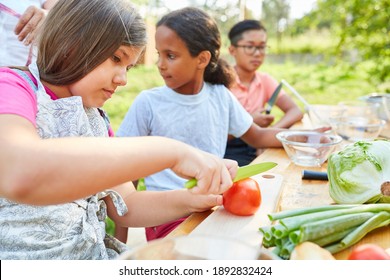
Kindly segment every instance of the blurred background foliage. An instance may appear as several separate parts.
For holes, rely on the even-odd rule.
[[[299,18],[292,18],[291,13],[291,4],[298,0],[255,0],[258,9],[249,7],[250,0],[189,0],[177,3],[176,7],[184,2],[189,6],[200,7],[214,17],[219,26],[223,44],[221,56],[232,62],[227,50],[228,45],[227,34],[230,28],[237,22],[245,18],[260,19],[267,28],[269,49],[265,63],[260,70],[269,72],[277,79],[285,79],[292,85],[311,103],[322,103],[333,104],[350,99],[355,99],[373,92],[390,92],[390,0],[324,0],[310,1],[299,1],[301,5],[312,5],[311,10]],[[115,130],[116,130],[133,100],[140,91],[164,84],[153,62],[140,65],[129,71],[127,86],[122,88],[105,106],[110,116]],[[157,20],[171,9],[166,0],[133,0],[150,26],[154,27]],[[150,41],[148,53],[155,57],[154,40]],[[153,28],[148,36],[153,39]]]
[[[299,18],[291,18],[291,4],[298,0],[255,0],[257,9],[250,8],[246,0],[175,0],[174,5],[179,6],[183,2],[190,6],[200,7],[214,17],[219,26],[223,44],[222,57],[232,62],[227,50],[228,45],[227,32],[237,21],[244,19],[260,19],[267,28],[269,51],[265,63],[260,70],[268,72],[278,80],[285,79],[311,104],[335,104],[348,100],[354,100],[374,92],[390,92],[390,0],[316,0],[311,11]],[[120,89],[104,107],[109,114],[114,131],[116,131],[137,94],[143,90],[165,84],[151,58],[152,63],[143,63],[130,70],[128,74],[128,84]],[[170,6],[163,0],[132,0],[152,28],[160,17],[171,10]],[[151,40],[147,50],[149,55],[156,56],[153,38],[155,29],[149,28],[149,35]],[[107,218],[107,231],[113,235],[114,223]],[[275,107],[272,113],[278,118],[282,113]],[[301,0],[299,5],[312,5],[311,1]],[[296,100],[297,104],[304,110],[303,105]]]
[[[249,9],[247,4],[248,0],[225,1],[219,0],[189,0],[185,2],[190,6],[200,7],[215,18],[219,26],[222,35],[226,35],[232,25],[243,18],[253,18],[261,20],[266,26],[270,37],[274,40],[276,47],[271,51],[277,53],[295,52],[304,53],[311,52],[315,53],[322,52],[340,59],[347,54],[353,55],[356,62],[370,60],[374,62],[371,70],[373,78],[378,82],[384,82],[390,80],[390,0],[316,0],[311,11],[299,19],[291,18],[290,8],[294,0],[257,0],[261,14],[256,10]],[[145,17],[152,18],[156,21],[164,14],[170,11],[165,0],[134,0],[136,4],[143,13]],[[304,35],[311,39],[313,34],[318,34],[323,39],[324,45],[314,44],[299,44]],[[312,5],[311,1],[294,1],[304,5]],[[223,36],[224,40],[227,45],[226,36]]]

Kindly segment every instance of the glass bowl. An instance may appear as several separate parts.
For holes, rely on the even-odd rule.
[[[382,93],[372,93],[368,95],[361,97],[360,100],[362,100],[371,105],[377,105],[378,109],[376,110],[377,116],[378,118],[386,121],[390,121],[390,94]]]
[[[347,100],[349,101],[344,101],[339,103],[338,106],[343,106],[345,109],[343,116],[353,117],[352,116],[356,117],[377,118],[377,113],[379,109],[379,104],[375,103],[369,103],[362,100]],[[337,116],[336,119],[341,117],[342,116]]]
[[[362,141],[366,141],[373,140],[378,137],[381,131],[385,125],[387,121],[375,118],[358,117],[352,116],[350,117],[342,117],[334,120],[333,127],[334,131],[345,140],[351,142]]]
[[[341,136],[311,131],[301,131],[287,130],[278,133],[276,137],[282,144],[287,154],[293,163],[300,166],[310,167],[313,166],[320,166],[327,160],[329,155],[333,152],[336,147],[342,140]]]
[[[136,247],[131,250],[120,255],[118,259],[125,260],[208,260],[267,260],[280,259],[280,258],[268,250],[261,248],[261,244],[257,247],[248,244],[238,240],[214,236],[198,235],[190,235],[188,236],[181,236],[170,238],[164,238],[151,241],[144,245]]]
[[[308,112],[307,112],[311,123],[313,128],[315,128],[327,126],[331,126],[333,118],[337,118],[343,116],[346,110],[345,106],[335,105],[310,105],[308,109],[307,107]]]

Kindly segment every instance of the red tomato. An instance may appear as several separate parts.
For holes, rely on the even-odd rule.
[[[232,187],[227,190],[223,195],[223,205],[226,210],[233,214],[241,216],[246,216],[253,215],[257,210],[260,206],[261,202],[261,194],[258,182],[250,178],[247,178],[242,180],[235,182]]]
[[[385,249],[377,245],[373,244],[364,244],[358,246],[352,250],[348,258],[350,260],[390,260],[390,255],[386,253]]]

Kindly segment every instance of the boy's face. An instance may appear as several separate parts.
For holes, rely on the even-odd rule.
[[[236,67],[240,68],[247,72],[253,72],[257,70],[262,64],[264,62],[267,44],[267,33],[263,30],[247,30],[242,35],[242,39],[238,41],[236,45],[232,45],[228,48],[230,53],[234,58],[236,63]]]

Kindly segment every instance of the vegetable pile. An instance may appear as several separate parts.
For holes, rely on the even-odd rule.
[[[284,259],[289,259],[292,252],[297,245],[307,241],[312,242],[322,247],[333,254],[353,245],[363,238],[366,234],[373,230],[390,224],[390,204],[382,203],[383,204],[347,205],[330,205],[290,210],[269,214],[268,216],[271,221],[276,223],[268,226],[258,228],[263,234],[263,246],[266,248],[274,248],[272,252]]]
[[[373,141],[359,141],[346,146],[342,151],[332,154],[328,160],[329,193],[333,200],[340,204],[384,203],[390,203],[390,141],[384,140],[375,140]]]

